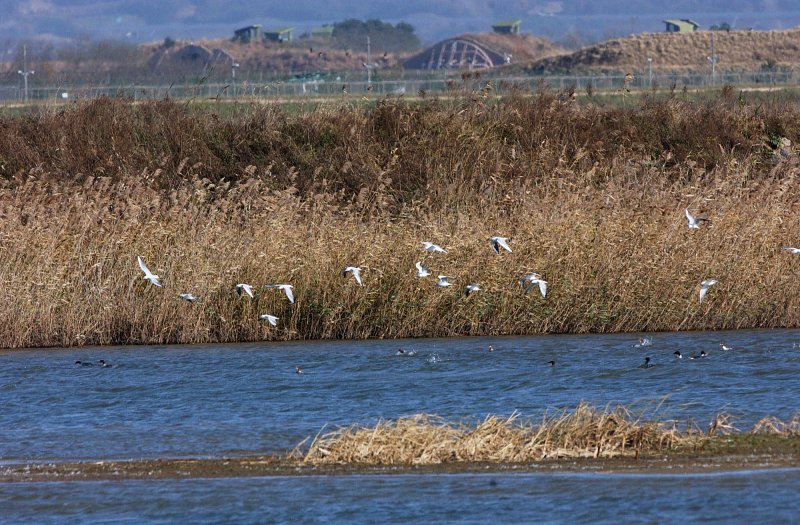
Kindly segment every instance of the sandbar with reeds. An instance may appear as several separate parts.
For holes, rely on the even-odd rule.
[[[17,464],[0,465],[0,481],[42,481],[317,475],[491,472],[613,472],[688,473],[759,469],[800,466],[800,418],[783,421],[765,417],[747,431],[735,430],[725,415],[718,415],[705,430],[693,425],[636,418],[624,407],[598,409],[581,403],[575,410],[544,417],[538,422],[521,421],[515,416],[501,418],[492,415],[475,424],[453,424],[430,416],[420,415],[364,426],[345,427],[321,434],[287,454],[209,459],[189,459],[119,460]]]

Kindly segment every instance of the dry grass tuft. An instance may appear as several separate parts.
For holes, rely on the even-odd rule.
[[[310,446],[304,460],[313,463],[339,463],[381,465],[410,465],[460,462],[524,463],[550,458],[591,457],[606,458],[666,452],[679,447],[692,448],[708,439],[694,427],[680,433],[673,425],[637,420],[624,407],[602,410],[581,403],[575,410],[543,418],[540,424],[518,423],[516,415],[505,418],[490,416],[475,426],[448,423],[427,415],[417,415],[392,421],[383,421],[372,427],[347,427],[317,437]]]
[[[764,417],[756,423],[751,431],[752,434],[760,434],[777,435],[783,437],[800,437],[800,412],[788,421],[783,421],[772,416]]]

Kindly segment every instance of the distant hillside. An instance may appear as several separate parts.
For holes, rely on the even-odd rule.
[[[266,45],[262,43],[243,44],[226,39],[214,39],[193,42],[208,49],[220,49],[227,53],[239,64],[240,73],[244,75],[255,72],[266,72],[276,75],[296,74],[307,72],[326,72],[356,70],[363,70],[363,64],[368,61],[366,49],[339,49],[331,47],[329,41],[310,39],[281,44],[276,42]],[[388,53],[376,45],[372,51],[371,59],[377,71],[393,68],[411,53]],[[150,59],[151,64],[157,62],[168,65],[172,56],[179,52],[184,43],[180,43],[173,48],[165,49],[159,45],[143,46],[145,52],[154,57],[164,56],[160,60]]]
[[[713,36],[715,52],[718,57],[717,67],[722,71],[756,71],[763,68],[795,67],[800,64],[800,28],[783,31],[702,31],[691,33],[645,33],[624,38],[611,40],[584,48],[572,53],[536,60],[524,68],[528,72],[539,74],[555,74],[588,71],[602,72],[640,70],[647,66],[648,58],[653,58],[653,68],[685,72],[708,70],[708,58],[711,54],[711,41]]]

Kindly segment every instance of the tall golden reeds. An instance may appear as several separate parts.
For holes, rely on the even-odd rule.
[[[317,436],[305,453],[305,461],[316,464],[329,463],[397,465],[430,464],[456,462],[523,463],[555,458],[585,457],[604,458],[668,452],[678,448],[692,448],[701,444],[708,438],[695,428],[680,432],[674,426],[635,418],[623,407],[601,410],[582,403],[575,410],[544,417],[539,424],[519,423],[516,414],[506,418],[490,416],[476,425],[450,424],[428,415],[417,415],[392,421],[382,421],[372,427],[348,427]]]
[[[557,93],[515,94],[493,105],[468,99],[407,105],[385,100],[370,108],[331,106],[291,116],[272,106],[241,106],[223,119],[212,110],[164,101],[140,104],[105,98],[25,117],[0,119],[0,347],[59,346],[122,343],[187,343],[273,339],[396,337],[596,331],[718,329],[800,325],[800,292],[794,278],[800,260],[780,248],[800,241],[797,158],[791,148],[780,150],[781,139],[799,140],[800,110],[796,105],[742,103],[728,90],[712,103],[644,100],[632,109],[579,106]],[[233,286],[244,281],[259,287],[270,282],[293,282],[298,302],[289,306],[282,294],[259,290],[255,300],[237,298]],[[550,284],[548,298],[523,293],[517,281],[526,271],[538,271]],[[413,276],[416,259],[459,285],[445,291]],[[135,264],[137,254],[164,280],[163,290],[148,286]],[[712,218],[712,226],[689,231],[682,215],[684,207]],[[494,254],[486,238],[497,234],[511,237],[513,254]],[[363,266],[364,287],[338,275],[344,265]],[[697,303],[698,283],[709,276],[720,280],[702,304]],[[436,256],[420,251],[420,240],[431,240],[448,248],[449,254]],[[468,282],[479,282],[484,291],[464,298],[459,289]],[[276,329],[256,320],[261,312],[281,318]],[[201,297],[194,305],[176,299],[182,291]]]
[[[320,434],[305,448],[301,445],[291,454],[309,464],[392,465],[433,465],[447,463],[479,463],[520,464],[552,459],[577,458],[635,458],[668,454],[695,454],[702,451],[712,455],[743,453],[752,454],[754,450],[783,450],[796,454],[796,439],[800,434],[797,414],[788,423],[772,417],[762,419],[749,431],[739,431],[732,426],[726,414],[717,415],[706,433],[691,422],[680,430],[677,423],[637,417],[622,405],[601,409],[582,403],[573,410],[543,416],[540,422],[522,421],[516,413],[508,417],[488,416],[481,422],[473,424],[450,423],[433,416],[421,414],[388,421],[380,421],[372,426],[351,426]]]

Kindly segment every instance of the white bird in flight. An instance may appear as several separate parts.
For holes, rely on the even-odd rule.
[[[438,277],[438,281],[435,286],[441,287],[445,287],[452,286],[452,283],[448,282],[448,277],[444,275],[439,275]]]
[[[283,290],[286,296],[290,303],[294,304],[294,295],[292,289],[294,285],[288,284],[270,284],[263,286],[266,288],[275,289],[279,289]]]
[[[447,253],[447,251],[440,246],[433,243],[431,242],[425,241],[420,243],[423,245],[423,249],[430,252]]]
[[[243,283],[235,285],[236,294],[241,297],[243,293],[247,295],[252,298],[254,297],[251,285]]]
[[[784,247],[783,249],[793,254],[800,254],[800,248],[792,247]]]
[[[481,289],[478,284],[468,284],[464,289],[464,293],[465,297],[469,297],[470,294],[477,291],[481,291]]]
[[[501,247],[510,253],[513,251],[508,244],[509,238],[497,236],[493,236],[489,238],[492,247],[496,253],[499,253]]]
[[[699,302],[702,303],[710,287],[714,285],[719,283],[719,281],[714,279],[706,279],[701,282],[701,286],[699,294]]]
[[[700,223],[705,221],[706,222],[711,222],[710,219],[703,217],[695,217],[690,214],[688,207],[685,210],[686,219],[687,217],[688,227],[691,229],[700,229]]]
[[[140,256],[137,256],[138,264],[141,270],[144,274],[144,279],[149,281],[153,285],[160,287],[162,286],[159,276],[152,273],[148,268]]]
[[[349,273],[353,275],[354,278],[359,285],[363,286],[361,275],[362,268],[349,266],[342,269],[342,275],[345,276]]]
[[[538,285],[541,294],[544,299],[547,293],[547,281],[544,281],[538,273],[532,272],[523,276],[520,280],[520,284],[525,290],[526,295],[534,286],[534,285]]]
[[[417,269],[417,271],[416,275],[418,278],[422,278],[426,277],[430,275],[429,269],[425,266],[419,261],[417,261],[415,265]]]
[[[259,321],[268,321],[272,326],[276,326],[277,325],[277,321],[279,318],[275,316],[267,314],[263,314],[258,317]]]
[[[186,301],[192,303],[198,299],[192,294],[190,293],[182,293],[178,295],[178,298]]]

